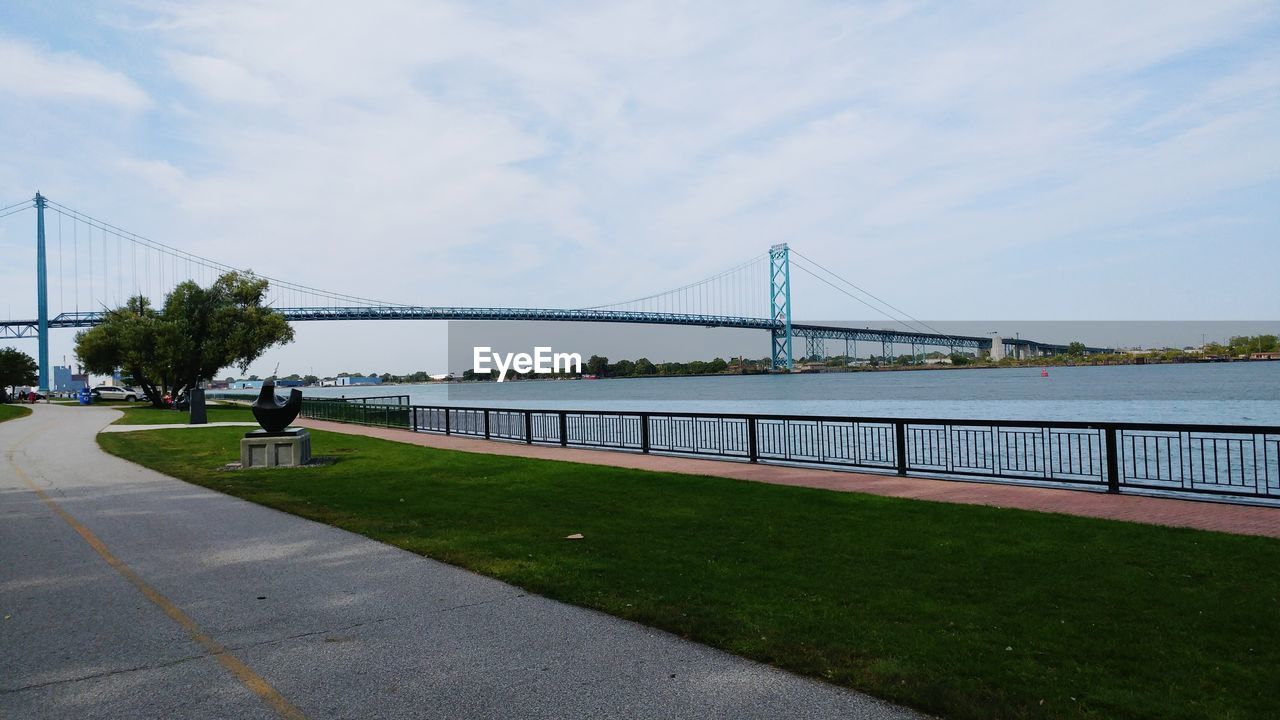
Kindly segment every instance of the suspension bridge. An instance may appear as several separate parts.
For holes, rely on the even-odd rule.
[[[755,330],[769,333],[771,367],[784,372],[793,369],[798,343],[804,342],[804,358],[826,358],[826,341],[843,342],[846,358],[858,342],[879,344],[881,358],[894,358],[898,346],[909,346],[913,357],[929,348],[992,353],[992,357],[1027,357],[1065,352],[1066,345],[995,336],[972,336],[944,333],[906,313],[783,243],[761,254],[715,275],[669,290],[626,301],[572,309],[406,305],[334,292],[254,273],[269,282],[268,303],[291,322],[385,320],[509,320],[632,323]],[[37,193],[34,198],[0,208],[0,219],[35,210],[37,296],[35,319],[0,320],[0,339],[37,338],[40,389],[49,389],[49,334],[52,329],[91,327],[101,322],[106,309],[122,306],[129,297],[146,296],[158,307],[166,294],[180,283],[190,280],[206,286],[228,271],[247,271],[147,238],[78,211]],[[794,322],[792,315],[792,274],[793,268],[886,317],[896,328],[863,328]],[[50,314],[51,301],[56,301],[56,314]],[[1103,352],[1104,348],[1087,348],[1086,352]],[[56,280],[56,296],[50,286]]]

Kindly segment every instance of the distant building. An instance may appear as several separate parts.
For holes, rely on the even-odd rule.
[[[230,389],[260,389],[265,381],[261,380],[237,380],[229,384]]]
[[[326,378],[321,382],[321,386],[344,386],[367,385],[375,385],[383,383],[381,378],[373,376],[344,376],[346,377]]]
[[[1256,352],[1249,355],[1250,360],[1280,360],[1280,352]]]
[[[53,385],[52,390],[56,392],[68,392],[79,389],[83,385],[75,385],[73,379],[73,374],[70,367],[58,366],[53,366]]]

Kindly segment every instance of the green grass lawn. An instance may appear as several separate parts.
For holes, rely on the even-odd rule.
[[[189,423],[189,411],[180,411],[172,409],[159,409],[148,406],[136,405],[128,408],[123,408],[124,415],[112,423],[123,425],[180,424]],[[207,421],[212,422],[251,422],[255,421],[249,408],[236,407],[207,406]]]
[[[0,422],[14,419],[28,415],[32,412],[29,408],[18,405],[4,404],[0,404]]]
[[[945,716],[957,718],[1088,717],[1275,718],[1280,702],[1280,541],[1004,509],[943,504],[689,476],[436,450],[362,437],[312,431],[315,453],[339,457],[333,466],[303,469],[215,472],[214,468],[236,459],[241,430],[216,428],[189,433],[105,434],[98,437],[105,450],[191,482],[343,528],[507,581],[539,594],[636,620],[715,647]]]

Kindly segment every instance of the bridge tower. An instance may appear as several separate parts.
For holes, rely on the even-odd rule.
[[[770,247],[770,297],[771,319],[776,323],[771,332],[771,365],[773,369],[791,370],[793,366],[792,339],[792,323],[790,295],[789,248],[785,242]]]
[[[38,316],[37,326],[38,332],[38,362],[39,366],[38,385],[40,393],[48,394],[49,389],[49,328],[47,294],[47,279],[45,221],[46,198],[37,192],[34,199],[37,210],[37,272]]]

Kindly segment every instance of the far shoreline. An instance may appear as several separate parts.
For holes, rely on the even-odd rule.
[[[1005,364],[994,363],[910,365],[894,365],[874,367],[841,367],[837,366],[780,372],[733,372],[629,375],[588,378],[574,376],[564,377],[531,377],[509,378],[504,383],[552,382],[573,381],[707,378],[767,376],[786,376],[935,371],[1055,368],[1079,368],[1131,366],[1136,367],[1182,365],[1226,365],[1231,364],[1276,362],[1280,359],[1212,359],[1180,361],[1121,362],[1115,361],[1087,362],[1042,362],[1045,358],[1035,362],[1027,361]],[[494,379],[455,379],[449,380],[334,386],[312,385],[303,387],[313,389],[334,389],[412,387],[440,385],[465,385],[487,383],[498,384]]]

